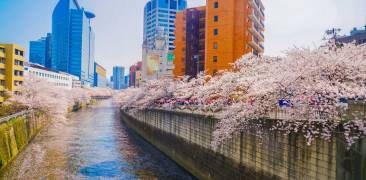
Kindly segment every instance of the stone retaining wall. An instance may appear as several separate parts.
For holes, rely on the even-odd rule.
[[[36,135],[40,129],[46,125],[47,119],[42,115],[38,113],[32,112],[27,112],[23,113],[19,113],[19,115],[10,117],[7,121],[2,122],[0,125],[0,168],[1,170],[18,155],[18,154]]]
[[[316,139],[311,146],[307,146],[303,135],[297,134],[291,134],[286,136],[279,132],[269,131],[264,132],[262,139],[256,136],[254,130],[245,131],[226,142],[216,151],[211,147],[212,133],[217,122],[216,119],[194,114],[160,110],[148,110],[139,112],[132,115],[121,111],[122,120],[136,132],[171,158],[184,168],[200,179],[246,179],[250,180],[257,179],[288,179],[305,180],[309,179],[342,180],[357,180],[366,179],[366,140],[364,139],[357,143],[349,150],[347,150],[344,141],[339,138],[334,138],[329,142],[324,140]]]

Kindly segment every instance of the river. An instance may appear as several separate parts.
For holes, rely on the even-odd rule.
[[[42,131],[38,135],[1,174],[1,179],[23,179],[27,180],[32,179],[105,179],[145,179],[149,180],[162,179],[195,179],[191,175],[181,168],[176,164],[151,145],[138,136],[125,126],[120,120],[118,108],[114,108],[110,100],[105,100],[92,107],[73,113],[64,121],[60,121],[54,122]]]

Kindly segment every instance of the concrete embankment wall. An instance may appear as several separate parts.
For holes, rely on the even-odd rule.
[[[132,115],[121,111],[122,121],[144,138],[159,149],[184,168],[200,179],[246,179],[250,180],[257,179],[294,179],[299,180],[304,179],[345,180],[349,179],[354,180],[359,180],[366,179],[366,140],[361,140],[348,151],[343,140],[339,138],[334,138],[330,141],[325,141],[320,139],[316,139],[311,146],[307,146],[302,134],[291,134],[286,136],[279,132],[265,130],[261,138],[255,135],[255,130],[249,130],[239,134],[232,139],[226,142],[216,150],[211,147],[212,135],[217,120],[200,115],[160,110],[149,110],[145,111],[141,111]]]
[[[0,127],[0,169],[2,169],[17,156],[20,151],[34,138],[41,128],[45,126],[47,121],[47,118],[39,113],[31,112],[26,112],[22,113],[18,113],[18,115],[13,116],[8,119],[2,120]]]

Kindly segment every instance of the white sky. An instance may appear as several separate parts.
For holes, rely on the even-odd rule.
[[[354,27],[360,27],[366,24],[366,0],[263,0],[266,10],[265,9],[266,18],[265,23],[266,27],[265,36],[265,54],[270,55],[280,55],[282,51],[294,46],[307,47],[312,47],[319,44],[326,30],[336,26],[345,30],[343,33],[348,33]],[[111,73],[112,66],[117,65],[128,67],[141,59],[141,53],[143,18],[143,8],[147,0],[84,0],[84,6],[96,13],[97,17],[94,22],[96,37],[96,59],[109,70],[108,74]],[[191,7],[205,4],[205,0],[189,0],[189,6]]]

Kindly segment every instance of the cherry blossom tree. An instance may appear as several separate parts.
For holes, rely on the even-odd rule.
[[[115,98],[123,109],[168,108],[182,109],[182,107],[174,105],[177,99],[184,99],[194,104],[184,104],[183,109],[196,112],[213,113],[220,120],[214,133],[214,146],[218,145],[235,134],[247,128],[252,128],[254,123],[257,127],[264,119],[278,119],[271,129],[282,131],[286,133],[295,132],[302,132],[310,145],[314,138],[319,137],[329,139],[337,129],[341,128],[348,143],[352,144],[360,137],[366,135],[365,114],[360,116],[360,112],[354,111],[353,114],[345,113],[352,102],[365,104],[366,90],[366,45],[347,44],[342,47],[336,47],[333,43],[316,49],[297,48],[287,51],[285,57],[258,57],[250,54],[244,56],[234,63],[232,71],[223,71],[212,77],[201,74],[196,78],[183,77],[177,80],[149,81],[140,88],[123,91]],[[279,102],[286,103],[282,106]],[[279,116],[280,112],[284,115]]]
[[[68,109],[72,107],[76,104],[88,104],[91,100],[93,96],[112,96],[114,92],[113,90],[105,88],[77,88],[69,90],[57,86],[45,80],[31,74],[26,76],[23,84],[19,86],[18,93],[13,93],[8,101],[18,103],[25,106],[30,110],[34,110],[42,112],[53,119],[64,120],[68,112]]]

